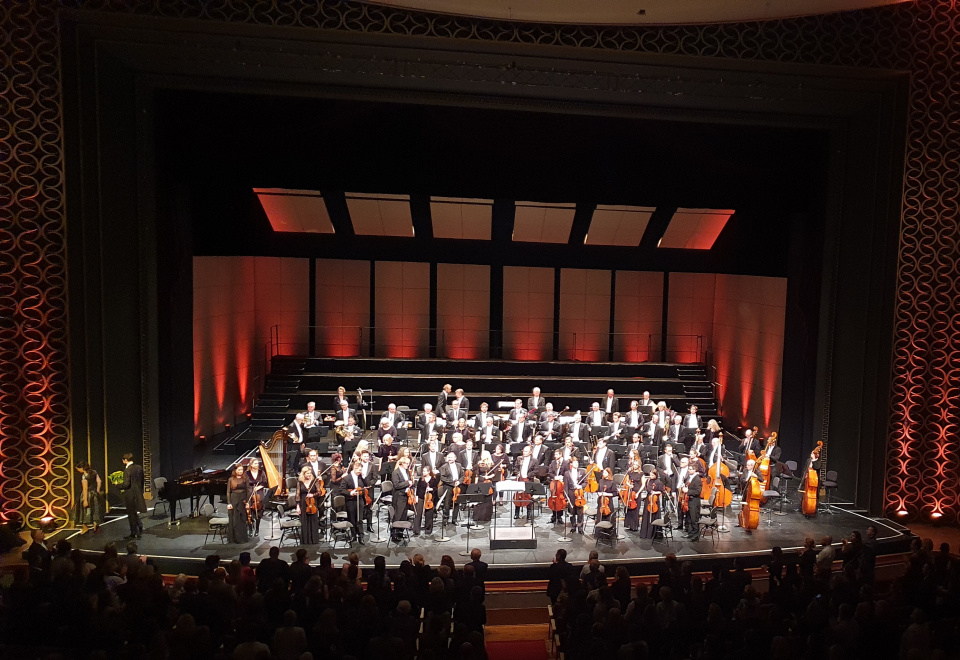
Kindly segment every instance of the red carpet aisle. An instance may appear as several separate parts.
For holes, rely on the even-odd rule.
[[[486,642],[486,649],[490,660],[547,660],[546,644],[542,638],[538,640],[521,640]]]

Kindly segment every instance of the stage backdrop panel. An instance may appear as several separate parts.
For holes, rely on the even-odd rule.
[[[708,273],[678,273],[671,272],[669,276],[667,325],[666,338],[666,362],[691,363],[701,361],[705,358],[711,339],[714,308],[715,275]]]
[[[370,326],[370,262],[364,261],[327,259],[316,259],[316,332],[315,355],[323,357],[355,357],[366,353],[368,346],[367,340]]]
[[[609,356],[610,284],[611,272],[605,270],[569,269],[563,268],[561,272],[560,297],[560,323],[559,356],[560,360],[597,361],[607,361]]]
[[[270,340],[272,326],[278,326],[279,342],[276,352],[287,355],[307,355],[309,351],[309,260],[305,258],[257,257],[255,263],[255,297],[257,324],[257,341],[261,351]]]
[[[548,360],[552,358],[554,311],[554,269],[529,267],[507,266],[503,268],[503,358],[522,360]]]
[[[424,358],[429,356],[430,284],[430,266],[426,263],[396,262],[377,262],[375,274],[375,300],[376,356],[390,358]]]
[[[659,361],[662,315],[663,272],[626,271],[617,271],[615,284],[614,361],[632,362]]]
[[[719,398],[724,416],[731,420],[738,419],[742,425],[759,426],[763,434],[778,430],[780,419],[780,399],[787,282],[785,278],[717,274],[716,279],[713,320],[712,349],[720,387]]]
[[[195,257],[193,263],[193,356],[194,378],[194,436],[213,434],[222,430],[225,423],[233,423],[248,410],[254,395],[256,318],[253,292],[255,279],[254,257]]]
[[[489,357],[490,295],[490,266],[484,265],[442,264],[437,265],[437,326],[438,356],[455,359],[483,359]]]

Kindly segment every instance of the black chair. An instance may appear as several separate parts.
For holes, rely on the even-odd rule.
[[[277,505],[276,509],[279,522],[279,526],[281,531],[281,536],[279,540],[278,547],[282,547],[285,540],[288,534],[295,537],[299,542],[301,538],[301,524],[299,519],[287,516],[285,518],[285,509],[283,505]]]
[[[227,543],[226,530],[229,524],[229,518],[218,514],[213,504],[207,502],[201,508],[201,515],[208,517],[208,527],[205,536],[204,546],[206,544],[210,536],[219,536],[223,543]]]
[[[832,492],[838,487],[838,473],[834,470],[829,470],[826,472],[825,479],[819,484],[826,492],[826,501],[821,509],[825,513],[833,514],[834,513],[831,509],[831,498]]]
[[[179,500],[170,501],[165,494],[167,481],[166,477],[156,477],[153,479],[154,483],[154,491],[156,494],[157,498],[154,505],[154,516],[159,516],[158,506],[162,504],[167,507],[167,516],[171,513],[170,509],[171,505],[175,507],[179,505]]]

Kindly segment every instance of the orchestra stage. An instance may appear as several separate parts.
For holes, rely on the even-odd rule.
[[[558,548],[566,548],[568,561],[583,564],[591,550],[597,549],[602,563],[615,566],[623,563],[633,575],[658,574],[667,554],[673,553],[682,561],[693,561],[695,571],[709,571],[718,559],[741,558],[749,568],[763,565],[768,560],[771,547],[780,546],[790,555],[809,536],[818,541],[829,534],[837,545],[854,530],[864,532],[870,523],[879,527],[880,555],[907,551],[911,537],[909,531],[893,522],[834,507],[810,520],[795,510],[798,502],[795,495],[792,502],[784,505],[784,515],[763,515],[759,529],[750,533],[737,529],[735,507],[727,508],[726,532],[704,537],[694,544],[676,531],[673,539],[645,540],[619,526],[619,537],[614,547],[596,543],[590,520],[583,536],[567,533],[569,541],[561,541],[564,527],[549,524],[549,511],[545,509],[534,523],[535,549],[490,549],[490,533],[493,522],[482,524],[480,529],[467,530],[463,522],[455,529],[448,525],[444,531],[449,540],[441,542],[439,525],[432,536],[413,538],[405,545],[388,544],[389,535],[384,514],[380,527],[381,542],[376,542],[376,519],[373,534],[367,534],[366,545],[327,542],[307,547],[313,564],[324,550],[331,553],[336,564],[344,563],[351,552],[358,552],[362,566],[372,566],[375,556],[383,555],[391,568],[417,553],[422,554],[429,565],[439,565],[442,555],[451,555],[458,565],[470,560],[460,554],[479,547],[490,567],[491,579],[512,581],[544,579]],[[169,517],[163,509],[158,517],[153,510],[144,517],[144,532],[138,550],[152,559],[163,573],[197,575],[207,555],[218,554],[225,562],[237,558],[241,552],[250,551],[254,565],[268,556],[269,548],[279,542],[280,530],[270,517],[263,520],[260,538],[243,545],[223,543],[218,534],[208,534],[208,519],[181,517],[179,526],[168,526]],[[90,552],[102,551],[105,542],[116,541],[119,552],[124,552],[127,523],[123,516],[106,523],[101,534],[69,537],[74,546]],[[502,506],[496,520],[498,530],[512,524],[512,507]],[[281,557],[289,560],[300,546],[295,538],[284,540]],[[525,534],[529,529],[524,521],[518,521]]]

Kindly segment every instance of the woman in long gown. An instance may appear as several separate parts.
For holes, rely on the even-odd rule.
[[[264,511],[264,507],[267,502],[269,487],[268,480],[265,472],[261,468],[259,460],[254,458],[249,462],[246,474],[250,495],[250,501],[252,520],[254,524],[254,528],[253,532],[255,536],[259,535],[260,522]]]
[[[659,478],[657,471],[653,468],[644,486],[644,492],[646,496],[643,499],[641,505],[642,509],[640,529],[640,537],[646,539],[653,539],[656,529],[652,524],[653,521],[662,518],[663,496],[663,485]],[[650,503],[655,495],[657,500],[658,511],[654,512],[650,512]]]
[[[617,494],[617,489],[613,481],[613,474],[611,468],[604,468],[598,483],[597,498],[597,520],[598,522],[611,520],[616,513],[615,509],[613,506],[614,498]],[[608,514],[601,511],[605,498],[606,504],[610,511]]]
[[[636,532],[640,529],[641,508],[646,504],[641,498],[641,492],[645,485],[644,481],[647,478],[643,475],[639,461],[634,461],[629,467],[626,477],[630,481],[632,490],[636,495],[637,506],[633,509],[627,509],[625,515],[625,526],[628,530]]]
[[[412,531],[414,535],[420,535],[421,531],[428,535],[432,533],[439,480],[433,473],[429,465],[423,464],[420,478],[416,481],[415,490],[416,494],[415,515]],[[428,493],[432,502],[430,508],[426,508]]]
[[[480,489],[480,493],[483,497],[482,501],[475,506],[473,517],[474,521],[479,522],[488,522],[492,519],[494,490],[493,483],[495,476],[495,472],[491,454],[487,451],[483,451],[477,466],[477,483]]]
[[[301,545],[311,545],[319,543],[319,514],[320,498],[318,494],[318,483],[314,476],[313,471],[309,465],[304,465],[302,469],[298,480],[297,499],[298,504],[297,508],[301,522]]]
[[[241,544],[248,542],[247,519],[247,505],[250,493],[249,483],[245,475],[245,470],[243,464],[237,464],[232,474],[227,481],[228,522],[227,532],[228,542]]]
[[[494,452],[491,456],[492,468],[495,474],[494,482],[503,480],[508,466],[508,457],[504,451],[504,448],[502,444],[496,444]]]
[[[91,525],[94,533],[99,533],[100,527],[104,520],[104,504],[102,486],[102,480],[97,472],[84,460],[76,465],[76,470],[81,473],[81,493],[76,497],[75,516],[75,521],[81,525],[81,534],[87,534]]]

